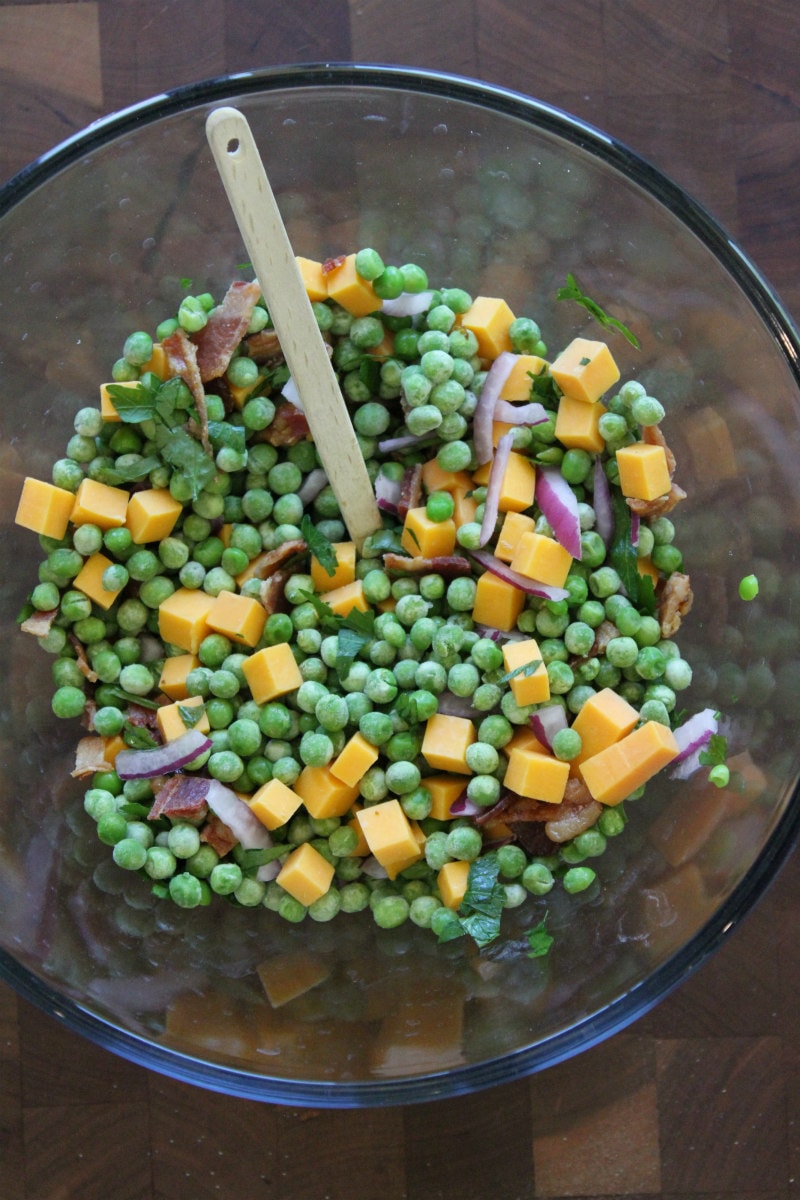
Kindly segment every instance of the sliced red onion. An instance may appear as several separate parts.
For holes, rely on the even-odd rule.
[[[275,879],[280,872],[282,866],[278,858],[273,860],[260,866],[257,870],[256,877],[259,881],[265,882],[269,882]]]
[[[552,528],[555,538],[573,558],[580,559],[582,554],[580,521],[577,498],[571,486],[557,467],[540,467],[537,471],[535,490],[535,499],[544,516]]]
[[[479,540],[480,545],[484,546],[493,536],[498,515],[500,497],[504,475],[509,461],[514,441],[514,432],[508,432],[500,438],[492,462],[484,506],[484,511]]]
[[[473,817],[478,815],[483,809],[468,797],[466,790],[450,805],[450,816],[455,817]]]
[[[304,412],[303,404],[297,386],[291,375],[282,388],[282,394],[286,400],[293,404],[298,409],[302,412]]]
[[[593,506],[595,514],[595,528],[607,548],[613,539],[615,525],[610,485],[599,455],[595,461],[593,476]]]
[[[328,482],[328,477],[324,469],[320,467],[311,470],[306,477],[297,493],[304,506],[308,506],[319,494],[325,487]]]
[[[432,291],[427,290],[417,293],[404,292],[396,298],[383,300],[381,310],[384,314],[394,317],[412,317],[427,311],[430,307],[433,295]]]
[[[388,878],[388,873],[386,869],[373,855],[370,855],[362,861],[361,868],[362,873],[371,878],[378,879],[384,879]]]
[[[719,722],[715,709],[707,708],[691,717],[674,731],[675,739],[679,747],[679,753],[672,761],[669,775],[675,779],[687,779],[700,767],[699,757],[700,753],[708,743],[712,735],[718,731]]]
[[[377,448],[380,453],[388,454],[422,447],[437,439],[435,433],[420,435],[406,435],[395,437],[379,442]]]
[[[630,532],[632,545],[638,549],[639,539],[640,519],[638,514],[632,511],[631,518]]]
[[[481,637],[489,639],[499,644],[505,641],[512,641],[525,640],[530,636],[517,629],[507,631],[502,631],[494,627],[479,624],[475,624],[474,629]]]
[[[527,594],[535,595],[550,600],[558,601],[567,598],[568,594],[567,589],[546,585],[512,570],[508,565],[488,552],[469,549],[468,554],[488,571]]]
[[[192,761],[212,746],[212,741],[196,728],[188,731],[175,739],[155,748],[142,750],[124,750],[119,752],[115,761],[115,769],[121,779],[143,779],[174,773]]]
[[[508,401],[498,400],[495,405],[494,416],[495,420],[514,425],[535,425],[548,422],[549,418],[544,406],[537,402],[533,402],[525,404],[515,404]]]
[[[474,716],[475,712],[471,697],[459,697],[449,691],[444,691],[437,696],[437,712],[442,715],[462,717],[470,719]]]
[[[247,803],[238,796],[233,791],[216,780],[211,780],[206,799],[209,807],[216,815],[231,831],[245,849],[265,849],[273,845],[271,834],[253,812]]]
[[[510,352],[502,352],[494,361],[485,378],[477,403],[473,419],[473,434],[475,454],[479,465],[483,465],[492,459],[493,453],[492,425],[495,418],[495,408],[503,387],[513,368],[518,356]]]
[[[393,480],[386,476],[383,472],[379,472],[375,480],[374,489],[378,508],[393,515],[397,515],[402,486],[402,480]]]
[[[548,749],[552,751],[552,741],[556,733],[567,727],[568,723],[565,711],[559,704],[550,704],[539,709],[531,715],[530,720],[531,727],[538,740]]]

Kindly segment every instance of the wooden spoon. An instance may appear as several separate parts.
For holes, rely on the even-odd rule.
[[[284,225],[251,130],[245,116],[233,107],[222,107],[209,113],[205,130],[220,175],[303,406],[309,428],[352,541],[361,549],[365,537],[381,527],[381,516],[352,423],[314,314]]]

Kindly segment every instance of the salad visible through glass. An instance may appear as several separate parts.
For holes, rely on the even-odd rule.
[[[359,548],[350,540],[318,456],[257,282],[234,281],[223,297],[188,293],[155,331],[130,334],[95,407],[82,407],[50,481],[26,478],[15,519],[37,534],[46,557],[19,621],[52,658],[53,713],[82,723],[73,775],[86,783],[84,806],[118,868],[147,878],[154,894],[187,909],[218,902],[267,909],[289,922],[324,921],[367,909],[384,930],[412,922],[442,941],[469,935],[481,947],[499,935],[503,909],[531,905],[530,954],[548,952],[547,895],[556,887],[572,894],[603,886],[599,859],[609,840],[625,833],[626,809],[662,769],[683,778],[703,764],[721,788],[731,775],[714,710],[686,714],[680,701],[693,673],[674,638],[693,601],[671,514],[684,495],[661,424],[665,407],[636,380],[622,380],[609,341],[634,334],[583,293],[573,275],[555,299],[578,302],[607,329],[609,342],[580,335],[551,354],[535,319],[515,315],[503,299],[432,286],[418,265],[388,266],[373,249],[321,262],[297,259],[317,321],[330,352],[374,486],[384,525]]]

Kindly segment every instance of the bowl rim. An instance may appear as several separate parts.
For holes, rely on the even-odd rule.
[[[725,941],[766,890],[794,848],[800,834],[800,804],[787,802],[761,853],[724,902],[696,934],[647,977],[594,1014],[543,1041],[477,1064],[392,1080],[326,1081],[277,1078],[215,1063],[159,1045],[119,1027],[60,993],[6,950],[0,947],[0,974],[21,996],[80,1035],[125,1059],[175,1079],[240,1098],[301,1106],[344,1108],[398,1105],[453,1097],[517,1080],[577,1055],[634,1023],[695,972]],[[161,118],[237,95],[314,87],[346,86],[405,91],[460,101],[496,111],[556,135],[618,170],[648,193],[703,242],[753,305],[800,388],[800,335],[786,308],[757,266],[710,213],[663,172],[619,140],[563,110],[519,92],[467,76],[382,64],[343,62],[320,62],[268,67],[259,70],[216,76],[172,89],[102,117],[33,160],[0,187],[0,221],[39,186],[89,152]]]

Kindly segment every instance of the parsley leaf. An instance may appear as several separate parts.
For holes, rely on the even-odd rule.
[[[521,675],[526,677],[535,674],[538,669],[542,666],[542,659],[534,659],[518,667],[509,672],[496,681],[499,684],[504,684]]]
[[[607,313],[593,300],[584,294],[574,274],[568,274],[566,286],[559,289],[556,296],[557,300],[573,300],[582,306],[605,328],[613,329],[621,333],[635,349],[640,349],[640,342],[630,329],[617,319]]]
[[[459,920],[464,932],[472,936],[479,947],[487,945],[498,936],[505,893],[502,885],[498,882],[499,868],[498,858],[494,851],[481,856],[470,864],[467,889],[458,912]]]
[[[337,637],[337,646],[336,669],[340,677],[346,675],[359,653],[372,639],[372,635],[363,633],[343,625],[339,627]]]
[[[338,567],[338,560],[334,546],[326,536],[316,527],[307,514],[304,514],[301,521],[300,528],[301,535],[311,553],[318,561],[330,577],[334,576]]]
[[[205,712],[205,704],[196,705],[178,704],[178,713],[183,723],[187,729],[194,728],[199,722]]]
[[[133,694],[125,691],[121,688],[113,685],[108,693],[116,698],[141,707],[156,711],[161,705],[144,697]]]
[[[526,932],[526,935],[530,948],[527,956],[531,958],[542,957],[547,955],[553,943],[554,939],[546,930],[547,914],[546,912],[543,918],[533,929]]]
[[[618,573],[627,597],[634,606],[638,606],[640,599],[641,577],[638,570],[638,555],[631,539],[631,512],[622,493],[614,491],[611,496],[614,514],[614,533],[610,551],[611,564]]]
[[[123,739],[126,745],[133,749],[140,750],[151,749],[155,747],[159,744],[148,729],[144,727],[126,723],[123,729]]]
[[[314,593],[303,589],[299,589],[299,593],[303,600],[311,604],[320,620],[323,627],[337,633],[341,625],[342,618],[336,614],[330,606]]]
[[[183,429],[167,430],[163,425],[156,428],[156,440],[163,459],[171,466],[180,471],[191,488],[193,500],[216,475],[215,461],[206,453],[201,444]]]
[[[245,451],[246,439],[246,432],[243,426],[234,426],[224,421],[208,421],[208,428],[209,438],[215,451],[223,447],[229,447],[241,453]]]
[[[138,423],[153,419],[156,413],[155,392],[143,383],[137,383],[134,387],[118,384],[107,384],[107,392],[121,420],[126,423]]]
[[[702,765],[715,766],[725,764],[727,756],[727,739],[724,735],[716,734],[711,734],[707,748],[699,753],[699,761]]]
[[[154,456],[147,456],[127,465],[119,466],[119,459],[116,460],[114,471],[120,482],[131,482],[146,477],[153,470],[161,465],[160,460]]]

